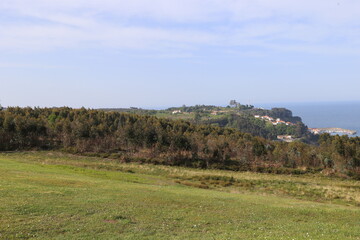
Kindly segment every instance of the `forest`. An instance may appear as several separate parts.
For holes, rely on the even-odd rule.
[[[172,119],[181,119],[186,120],[192,123],[201,124],[208,124],[216,126],[235,128],[245,133],[249,133],[255,136],[259,136],[271,140],[276,140],[278,135],[290,135],[307,143],[316,143],[318,139],[318,136],[310,133],[300,117],[294,116],[291,111],[285,108],[274,108],[270,109],[256,108],[251,105],[238,103],[236,100],[231,100],[228,106],[224,107],[211,105],[199,105],[191,106],[173,107],[163,110],[148,110],[134,107],[126,109],[117,108],[113,109],[101,109],[99,110],[132,113],[142,115],[148,115]],[[255,115],[264,116],[269,116],[275,119],[280,119],[284,121],[293,123],[293,125],[286,125],[284,124],[274,125],[261,119],[254,118]]]
[[[214,126],[209,124],[196,124],[183,120],[173,120],[151,116],[117,112],[87,109],[55,108],[27,108],[11,107],[0,111],[0,151],[33,150],[60,150],[73,153],[100,156],[117,159],[126,162],[132,161],[148,163],[205,168],[227,169],[229,170],[300,174],[310,172],[322,172],[328,174],[347,176],[360,179],[360,137],[321,135],[317,144],[308,144],[298,141],[290,143],[274,141],[242,132],[234,128]]]
[[[229,115],[218,118],[204,120],[200,123],[206,124],[217,125],[221,127],[228,127],[237,129],[245,133],[249,133],[255,136],[259,136],[271,140],[276,140],[278,135],[291,135],[295,137],[300,139],[305,142],[310,142],[317,141],[317,137],[309,132],[307,127],[302,122],[298,122],[294,125],[288,126],[284,124],[274,125],[270,123],[260,119],[256,119],[253,115],[245,114],[229,114]]]

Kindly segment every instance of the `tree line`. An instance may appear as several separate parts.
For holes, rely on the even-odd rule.
[[[284,173],[303,173],[311,171],[322,171],[343,173],[353,176],[360,176],[360,137],[350,138],[346,136],[331,136],[327,134],[322,135],[317,146],[299,142],[288,143],[272,141],[234,129],[202,124],[195,124],[181,120],[172,120],[150,116],[125,113],[86,109],[56,108],[26,108],[13,107],[0,111],[0,151],[6,151],[36,149],[51,149],[62,150],[74,153],[102,155],[108,157],[118,158],[123,161],[138,161],[158,164],[177,165],[194,167]]]

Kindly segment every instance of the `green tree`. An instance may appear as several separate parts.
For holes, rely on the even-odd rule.
[[[199,112],[195,112],[194,119],[195,123],[200,123],[201,119],[201,114]]]

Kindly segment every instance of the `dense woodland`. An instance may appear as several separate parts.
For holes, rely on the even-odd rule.
[[[237,129],[245,133],[249,133],[255,136],[259,136],[271,140],[276,140],[278,135],[291,135],[297,138],[301,138],[302,141],[310,143],[314,143],[319,139],[308,131],[308,127],[303,124],[301,118],[293,115],[291,111],[285,108],[272,108],[271,110],[255,108],[250,105],[242,105],[233,100],[235,103],[228,107],[236,111],[229,112],[216,118],[206,118],[200,121],[201,124],[209,124],[224,127],[228,127]],[[274,125],[271,123],[254,117],[254,115],[269,116],[275,119],[279,118],[282,120],[292,123],[296,125],[288,125],[282,124]],[[220,107],[210,106],[204,106],[204,105],[194,109],[201,113],[202,113],[209,108],[215,110]],[[186,110],[192,109],[186,106]]]
[[[166,117],[173,119],[180,119],[184,118],[188,121],[199,124],[210,124],[215,126],[235,128],[245,133],[249,133],[255,136],[259,136],[271,140],[276,140],[278,135],[291,135],[297,138],[301,138],[302,141],[309,143],[315,143],[318,139],[317,137],[309,132],[307,126],[304,125],[301,118],[293,115],[291,111],[285,108],[276,108],[268,109],[256,108],[251,105],[244,105],[239,103],[232,99],[227,107],[223,107],[211,105],[202,105],[175,107],[169,108],[165,110],[148,110],[136,108],[122,109],[103,109],[106,111],[112,111],[132,113],[143,115],[148,115]],[[296,126],[282,124],[274,125],[264,120],[254,118],[254,115],[269,116],[275,119],[279,118],[282,120],[296,124]],[[180,114],[172,114],[173,111],[180,111]],[[189,118],[187,114],[193,114],[194,118]],[[216,116],[212,115],[213,111],[217,113]]]
[[[291,111],[285,108],[274,108],[270,109],[256,108],[252,105],[238,103],[236,100],[231,100],[228,106],[224,107],[211,105],[201,105],[176,107],[172,107],[165,110],[148,110],[134,107],[130,108],[100,109],[106,111],[112,111],[137,114],[142,115],[146,115],[166,117],[173,119],[185,119],[193,123],[200,124],[210,124],[215,126],[235,128],[245,133],[249,133],[255,136],[259,136],[271,140],[276,140],[278,135],[291,135],[297,138],[301,138],[302,142],[313,143],[317,141],[317,136],[311,134],[303,123],[301,118],[293,115]],[[298,126],[288,126],[284,124],[274,125],[263,120],[254,118],[254,115],[269,116],[275,119],[279,118],[284,121],[296,124]],[[180,113],[174,115],[172,111],[180,111]],[[189,118],[189,114],[193,114],[193,118]],[[217,112],[216,116],[212,115],[213,112]]]
[[[26,150],[33,149],[51,149],[62,150],[74,153],[101,155],[105,157],[117,158],[122,161],[138,161],[158,164],[177,165],[195,167],[282,173],[301,173],[319,171],[330,173],[344,174],[355,177],[360,177],[360,137],[350,138],[346,136],[331,136],[327,134],[321,135],[318,146],[299,142],[288,143],[272,141],[231,128],[226,128],[209,125],[195,124],[181,120],[172,120],[150,116],[116,112],[107,112],[99,110],[60,108],[21,108],[15,107],[0,111],[0,151]]]
[[[255,119],[253,115],[245,114],[230,114],[230,115],[218,118],[205,120],[200,123],[207,124],[215,124],[222,127],[228,127],[237,129],[245,133],[249,133],[255,136],[259,136],[271,140],[276,140],[278,135],[291,135],[297,138],[302,138],[302,141],[309,142],[317,141],[317,137],[310,133],[307,127],[301,122],[297,122],[296,125],[290,125],[288,126],[284,124],[273,125],[272,123],[259,119]]]

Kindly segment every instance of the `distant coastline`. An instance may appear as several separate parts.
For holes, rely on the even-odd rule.
[[[325,133],[334,134],[339,134],[356,135],[358,131],[346,129],[340,128],[309,128],[309,131],[313,133],[314,134],[321,134]]]
[[[352,102],[341,102],[315,103],[279,103],[275,106],[280,106],[285,107],[291,110],[294,115],[301,117],[304,123],[310,128],[339,128],[347,130],[355,131],[357,133],[355,135],[351,135],[352,137],[359,136],[360,138],[360,102],[356,101]],[[273,104],[264,104],[263,107],[273,107]],[[337,133],[341,135],[345,133],[340,132],[341,133]],[[337,134],[336,132],[331,134]]]

